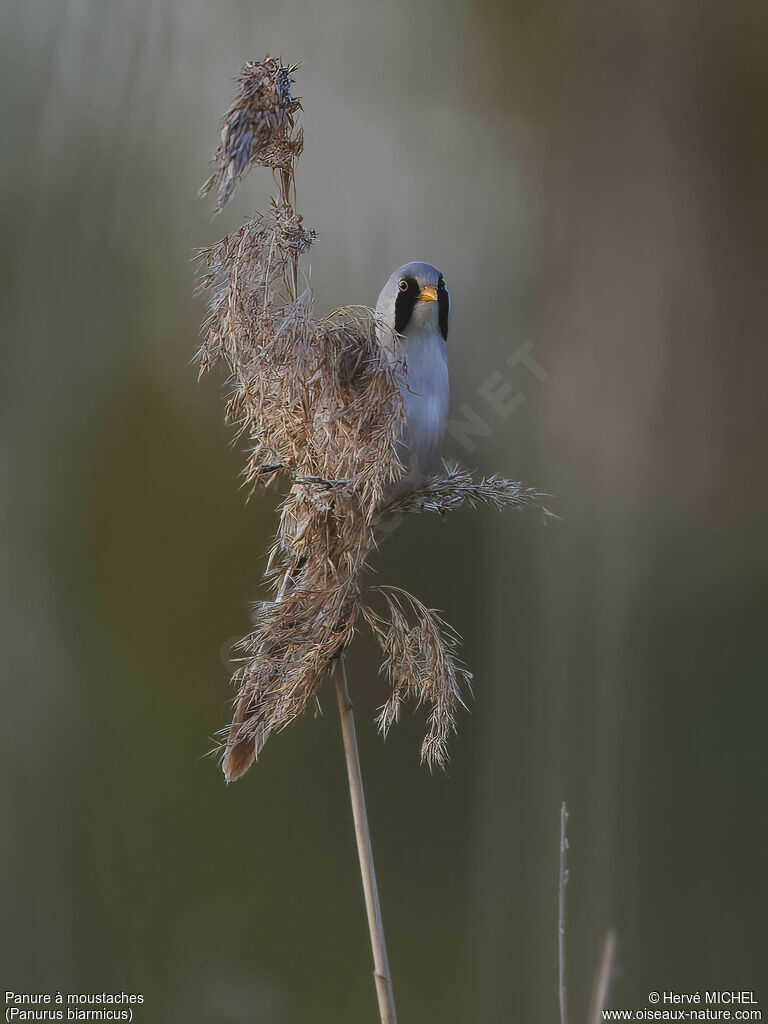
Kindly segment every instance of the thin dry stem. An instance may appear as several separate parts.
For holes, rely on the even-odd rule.
[[[560,845],[558,899],[558,984],[560,1015],[560,1024],[568,1024],[567,992],[566,985],[566,886],[568,881],[567,858],[568,843],[566,830],[568,814],[565,802],[561,804],[560,825]]]
[[[615,968],[616,951],[617,945],[616,933],[612,929],[607,931],[605,936],[593,994],[589,1020],[591,1024],[601,1024],[603,1017],[603,1011],[606,1009]]]
[[[336,690],[341,722],[349,786],[360,866],[374,963],[374,975],[382,1024],[396,1024],[396,1014],[372,850],[362,779],[353,710],[347,684],[345,663],[343,654],[338,660],[336,672]]]

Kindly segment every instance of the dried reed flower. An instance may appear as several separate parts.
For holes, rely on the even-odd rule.
[[[492,506],[501,511],[507,508],[534,508],[539,510],[546,519],[556,517],[540,503],[547,495],[535,489],[507,479],[496,474],[478,481],[467,471],[455,464],[444,461],[444,474],[430,478],[421,486],[404,495],[388,506],[388,513],[392,515],[423,511],[428,511],[444,514],[466,504],[473,508],[483,504]]]
[[[288,171],[303,149],[303,134],[300,129],[294,132],[294,116],[301,108],[300,101],[291,95],[292,74],[300,65],[283,65],[280,61],[267,56],[264,62],[246,62],[237,79],[238,90],[235,99],[223,119],[220,143],[214,155],[215,170],[199,190],[204,196],[217,184],[218,190],[215,212],[221,211],[248,170],[255,164]]]
[[[230,370],[232,391],[225,415],[249,445],[244,477],[251,487],[283,474],[290,481],[267,571],[277,591],[274,599],[262,602],[256,612],[253,631],[240,642],[244,662],[233,678],[239,689],[232,723],[227,729],[222,763],[228,781],[240,777],[257,757],[270,734],[285,727],[304,711],[331,665],[350,642],[361,613],[381,645],[392,694],[380,712],[379,727],[386,734],[406,697],[429,705],[428,727],[421,758],[431,767],[444,765],[463,686],[471,677],[457,658],[458,637],[435,612],[402,590],[382,588],[387,613],[375,613],[362,599],[361,575],[377,541],[396,516],[419,510],[448,511],[463,503],[518,507],[540,506],[538,492],[495,476],[476,482],[463,470],[446,464],[446,473],[394,502],[387,499],[403,472],[396,449],[403,413],[397,335],[387,347],[380,344],[383,325],[364,307],[343,307],[324,319],[314,319],[312,292],[297,293],[297,264],[316,239],[296,212],[293,163],[301,150],[292,115],[300,108],[290,93],[290,67],[268,58],[245,66],[238,80],[239,92],[225,119],[214,172],[202,192],[218,184],[218,211],[252,164],[279,168],[280,193],[265,214],[258,214],[233,233],[199,252],[200,286],[210,301],[204,341],[198,354],[202,373],[223,358]]]
[[[448,759],[448,737],[456,728],[456,714],[459,705],[465,706],[461,694],[461,682],[470,685],[471,675],[458,659],[459,636],[437,613],[400,588],[378,588],[388,604],[386,616],[377,615],[368,605],[361,605],[361,611],[385,654],[383,666],[392,687],[392,694],[380,710],[378,721],[379,729],[385,737],[392,724],[398,721],[400,708],[405,699],[412,698],[419,704],[425,702],[431,705],[428,720],[428,730],[422,745],[422,759],[432,770],[435,766],[444,767]],[[413,615],[415,623],[411,626],[404,604]]]

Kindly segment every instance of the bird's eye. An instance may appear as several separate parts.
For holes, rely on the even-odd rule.
[[[445,290],[446,286],[444,279],[441,276],[438,282],[438,288],[441,290]]]
[[[406,292],[409,286],[407,281],[403,279],[399,281],[398,289],[402,292]]]

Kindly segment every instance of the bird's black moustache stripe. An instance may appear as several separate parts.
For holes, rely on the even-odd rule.
[[[440,275],[438,283],[438,301],[439,323],[440,328],[443,339],[447,342],[448,332],[449,302],[449,295],[442,275]]]
[[[415,279],[411,277],[407,277],[403,279],[408,285],[407,290],[398,290],[395,302],[395,331],[398,333],[403,333],[411,317],[413,310],[418,299],[419,287]]]

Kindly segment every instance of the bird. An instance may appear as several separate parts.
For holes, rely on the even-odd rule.
[[[397,439],[399,457],[404,469],[402,477],[387,496],[389,501],[396,500],[419,487],[439,469],[448,413],[450,392],[447,359],[447,343],[451,309],[451,298],[442,273],[430,263],[416,261],[405,264],[394,271],[380,293],[376,307],[378,322],[377,334],[380,345],[394,359],[402,362],[400,390],[405,417]]]

